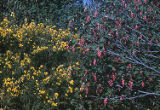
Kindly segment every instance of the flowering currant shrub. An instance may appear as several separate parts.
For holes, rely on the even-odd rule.
[[[160,75],[160,64],[159,66],[160,58],[160,30],[160,11],[159,5],[155,4],[147,0],[111,0],[101,1],[100,7],[95,10],[84,9],[83,13],[80,17],[82,18],[81,22],[81,26],[79,27],[79,31],[81,34],[78,45],[82,47],[83,49],[81,53],[82,66],[84,70],[81,77],[81,90],[83,98],[84,108],[94,108],[96,103],[96,108],[123,108],[127,107],[150,108],[155,107],[156,110],[160,106],[159,99],[160,93],[160,87],[159,83]],[[73,25],[77,23],[69,23]]]

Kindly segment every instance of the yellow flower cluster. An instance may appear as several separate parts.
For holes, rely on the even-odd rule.
[[[3,87],[6,88],[6,92],[10,94],[12,96],[20,96],[18,95],[22,92],[18,89],[21,87],[18,85],[17,84],[18,81],[13,81],[16,79],[12,78],[13,79],[9,78],[4,78],[4,80]]]
[[[20,64],[22,68],[24,65],[29,65],[31,63],[31,59],[29,58],[28,54],[24,53],[24,58],[25,59],[21,60]]]
[[[45,50],[49,48],[45,46],[41,47],[38,46],[37,49],[35,49],[32,53],[32,54],[36,54],[37,53]]]
[[[69,28],[65,30],[60,29],[56,30],[56,26],[46,26],[42,23],[37,24],[33,22],[29,23],[28,24],[27,19],[24,20],[24,24],[20,25],[16,25],[11,21],[6,18],[0,23],[0,42],[6,47],[2,53],[0,53],[0,75],[3,93],[0,91],[3,96],[8,96],[19,97],[27,92],[31,91],[32,95],[37,97],[44,101],[44,102],[56,107],[59,104],[60,100],[66,99],[74,93],[78,91],[78,87],[76,87],[75,82],[72,76],[72,72],[79,69],[79,62],[76,62],[72,65],[67,66],[64,64],[57,67],[51,67],[51,70],[47,69],[46,64],[42,65],[37,64],[32,60],[34,56],[39,53],[46,50],[53,54],[60,51],[67,51],[66,47],[67,47],[69,40],[76,40],[78,43],[78,34],[71,34],[70,30]],[[11,16],[15,19],[15,14],[11,12]],[[72,49],[71,45],[69,49]]]
[[[25,47],[29,47],[35,49],[31,52],[34,54],[44,50],[49,49],[53,50],[54,52],[58,51],[62,51],[66,50],[67,43],[70,41],[74,40],[77,42],[78,42],[79,36],[78,34],[73,34],[71,33],[69,28],[65,30],[60,29],[58,30],[55,29],[56,25],[52,26],[48,25],[46,26],[42,23],[37,24],[33,21],[30,23],[29,24],[26,18],[24,20],[24,24],[20,25],[15,25],[13,20],[9,21],[6,17],[1,23],[0,28],[0,34],[3,38],[2,41],[4,42],[6,36],[9,40],[5,40],[8,42],[8,41],[10,42],[9,45],[12,46],[14,45],[14,41],[12,40],[16,40],[17,44],[20,48]],[[43,44],[43,46],[39,46],[35,41],[35,37],[39,42],[41,44]],[[14,19],[15,15],[12,11],[11,15]],[[47,44],[44,44],[44,42],[47,42]],[[46,36],[48,37],[45,37]]]

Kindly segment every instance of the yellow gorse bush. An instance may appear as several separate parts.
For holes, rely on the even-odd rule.
[[[56,31],[55,26],[46,26],[42,23],[37,24],[33,21],[30,23],[27,22],[27,19],[24,20],[24,24],[20,25],[18,25],[14,24],[14,20],[9,21],[7,18],[3,18],[5,19],[1,22],[0,29],[0,35],[2,36],[1,41],[2,42],[6,42],[3,40],[5,40],[9,39],[10,43],[8,44],[11,46],[13,46],[13,40],[15,40],[20,48],[21,48],[24,46],[32,46],[33,50],[32,53],[34,54],[49,48],[50,47],[52,47],[52,49],[54,52],[57,51],[61,51],[66,50],[67,43],[71,40],[75,39],[78,43],[78,34],[71,34],[70,29],[64,30],[61,29],[57,30]],[[43,43],[43,41],[49,42],[47,43],[49,44],[44,46],[44,45],[40,47],[38,44],[38,47],[36,41],[35,43],[35,38],[40,42],[38,43]],[[11,16],[14,16],[14,13],[11,13]],[[44,37],[45,35],[50,37],[47,37],[49,38]],[[68,39],[70,40],[67,40]]]
[[[79,62],[72,62],[73,65],[69,65],[63,64],[52,67],[52,69],[48,70],[46,65],[35,64],[34,58],[42,52],[47,51],[51,54],[65,51],[67,52],[71,52],[72,47],[66,48],[66,47],[71,40],[78,42],[78,34],[71,34],[70,29],[64,30],[60,29],[56,30],[56,26],[46,26],[42,23],[37,24],[34,22],[28,23],[26,18],[24,21],[24,24],[20,25],[15,24],[15,14],[11,13],[12,20],[8,20],[6,17],[0,24],[0,45],[4,46],[3,50],[0,46],[0,85],[1,89],[0,94],[4,97],[23,97],[28,98],[28,93],[31,97],[35,97],[41,101],[43,100],[43,104],[48,104],[55,107],[60,103],[65,100],[69,100],[71,95],[77,92],[78,94],[78,87],[75,86],[75,82],[73,78],[71,73],[75,70],[79,69]]]

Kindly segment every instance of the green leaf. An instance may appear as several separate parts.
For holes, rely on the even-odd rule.
[[[69,16],[68,15],[67,20],[69,20],[73,17],[71,16]]]
[[[106,39],[102,38],[98,41],[103,42],[105,42],[105,40]]]

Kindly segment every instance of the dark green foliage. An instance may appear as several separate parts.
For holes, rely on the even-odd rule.
[[[6,3],[6,0],[1,0],[0,7],[0,12],[1,19],[5,17],[4,16],[10,15],[11,12],[15,12],[18,23],[22,24],[24,20],[24,18],[28,18],[30,22],[33,18],[35,21],[35,22],[39,23],[41,22],[51,24],[55,24],[62,28],[62,26],[64,26],[66,27],[68,23],[68,17],[71,16],[77,12],[78,12],[77,9],[79,10],[81,6],[79,6],[75,5],[77,0],[21,0],[8,0]],[[81,2],[82,4],[82,1]]]

